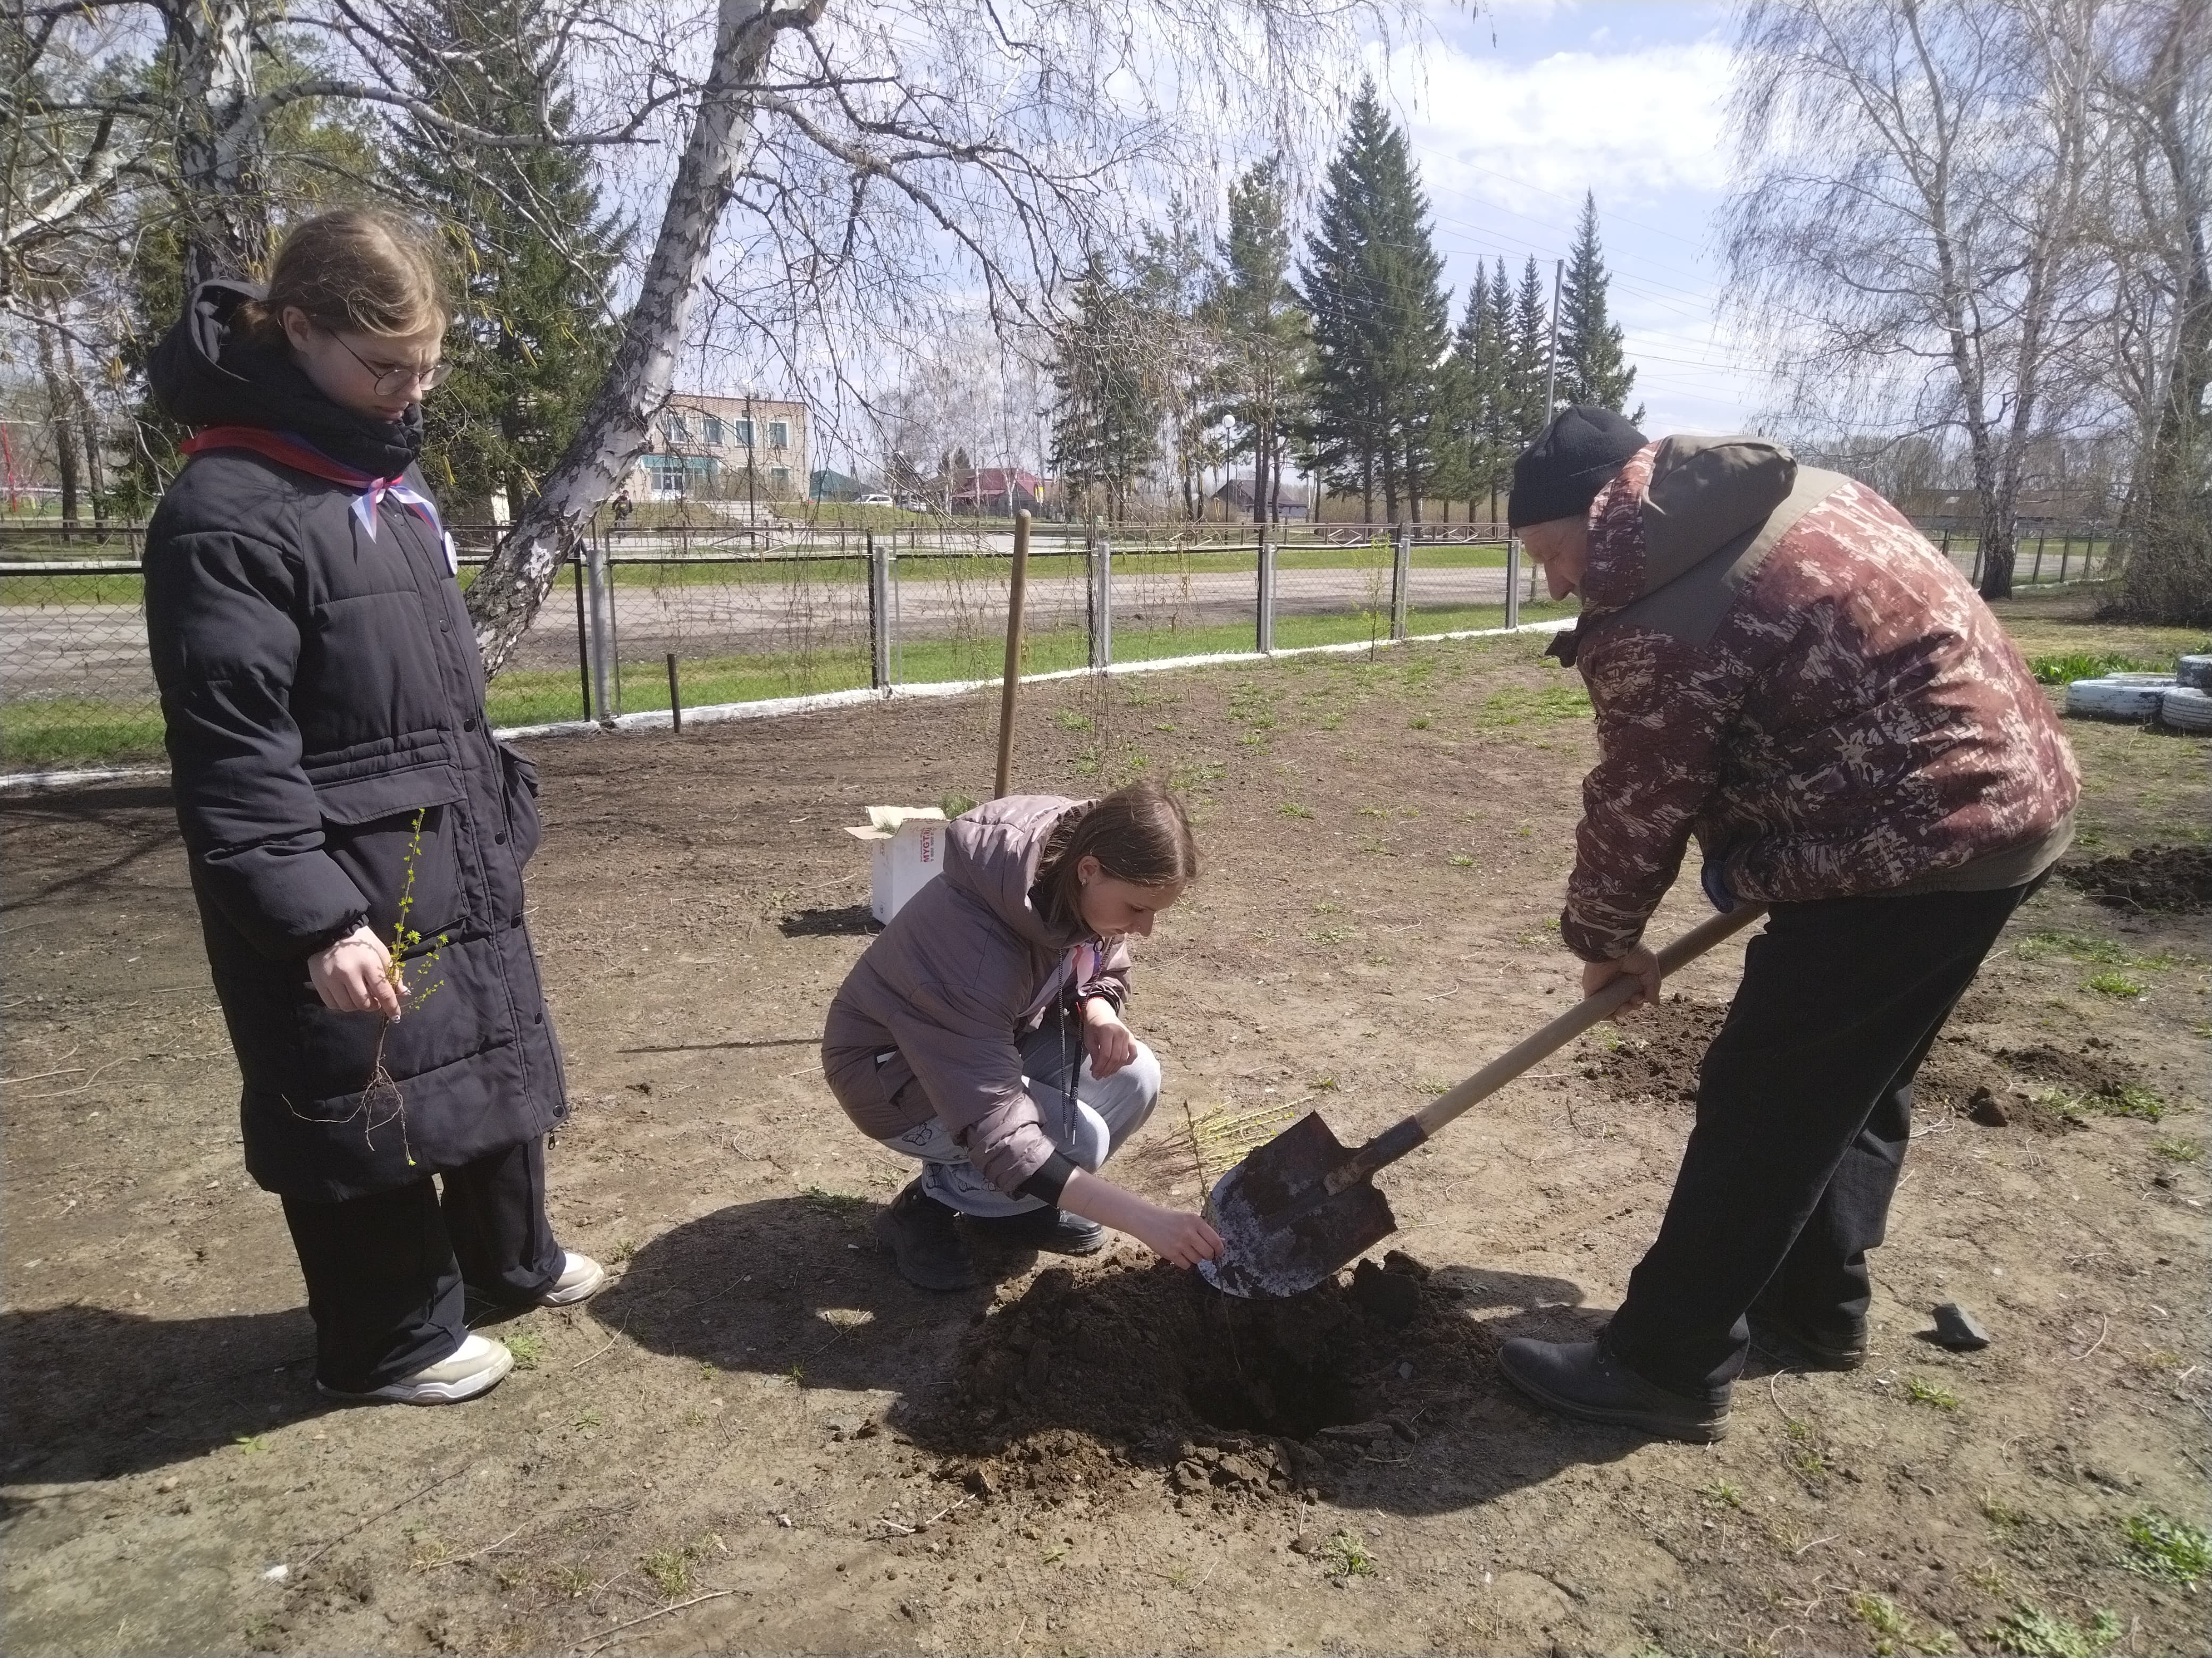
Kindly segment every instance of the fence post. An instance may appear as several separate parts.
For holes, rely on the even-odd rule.
[[[2069,533],[2062,538],[2062,556],[2057,580],[2062,586],[2066,580],[2067,568],[2070,550],[2071,537]]]
[[[1273,654],[1274,647],[1276,550],[1273,540],[1263,526],[1260,535],[1257,577],[1256,648],[1261,654]]]
[[[865,536],[868,570],[872,689],[883,691],[890,684],[890,573],[888,549],[879,551],[872,530]]]
[[[586,614],[585,587],[585,566],[589,555],[585,548],[578,548],[572,554],[576,629],[583,719],[587,721],[592,719],[593,708],[592,658]]]
[[[1408,526],[1400,525],[1394,539],[1392,601],[1390,635],[1393,640],[1402,641],[1407,637],[1409,603],[1411,534]]]
[[[1112,663],[1111,569],[1111,541],[1101,536],[1093,542],[1091,562],[1091,669],[1102,671]]]
[[[589,649],[592,701],[599,724],[611,725],[612,707],[609,687],[609,664],[611,657],[609,568],[605,547],[595,540],[590,546],[587,571],[589,615]]]
[[[1521,598],[1520,593],[1521,545],[1518,537],[1509,531],[1506,544],[1504,625],[1509,630],[1517,629],[1520,624]]]
[[[2039,582],[2040,566],[2043,556],[2045,537],[2043,534],[2039,533],[2029,585],[2034,585]]]

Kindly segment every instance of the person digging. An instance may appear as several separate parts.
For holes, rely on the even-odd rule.
[[[1638,981],[1629,1009],[1657,1003],[1661,975],[1640,938],[1696,837],[1705,893],[1723,913],[1752,901],[1769,907],[1725,1020],[1701,1062],[1695,1121],[1656,1240],[1633,1271],[1623,1303],[1594,1341],[1509,1340],[1498,1362],[1516,1388],[1560,1413],[1692,1442],[1720,1438],[1748,1345],[1801,1367],[1848,1370],[1868,1355],[1869,1252],[1880,1242],[1908,1144],[1914,1074],[2002,927],[2069,844],[2080,774],[2045,699],[1997,621],[1949,561],[1874,490],[1757,438],[1674,436],[1653,444],[1617,414],[1578,405],[1561,411],[1516,462],[1508,516],[1557,598],[1580,595],[1581,617],[1549,652],[1582,673],[1595,709],[1601,757],[1589,775],[1560,929],[1590,994],[1623,975]]]

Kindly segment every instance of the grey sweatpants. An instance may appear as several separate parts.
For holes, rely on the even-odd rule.
[[[1160,1063],[1147,1045],[1139,1042],[1134,1060],[1103,1080],[1094,1077],[1082,1043],[1080,1019],[1048,1013],[1040,1028],[1021,1042],[1025,1086],[1042,1113],[1044,1132],[1057,1147],[1084,1169],[1094,1174],[1150,1118],[1161,1090]],[[933,1118],[880,1145],[923,1163],[922,1186],[927,1195],[960,1212],[980,1218],[1000,1218],[1041,1208],[1041,1199],[1006,1195],[986,1180],[940,1119]]]

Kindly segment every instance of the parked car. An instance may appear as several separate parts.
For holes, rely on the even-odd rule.
[[[897,504],[891,495],[878,492],[865,495],[855,498],[853,504],[859,506],[884,507],[892,507]]]

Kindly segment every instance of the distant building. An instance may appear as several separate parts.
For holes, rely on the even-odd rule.
[[[652,424],[651,445],[624,482],[637,499],[665,501],[680,499],[783,501],[801,498],[809,478],[810,412],[803,403],[756,397],[724,397],[679,392],[672,393]]]
[[[955,514],[1006,515],[1024,509],[1036,513],[1050,489],[1047,480],[1019,469],[983,468],[957,475],[958,483],[944,485],[947,510]],[[933,495],[939,486],[933,486]]]
[[[1233,477],[1225,482],[1210,498],[1212,502],[1226,507],[1231,515],[1250,519],[1255,506],[1255,480],[1249,477]],[[1308,513],[1307,495],[1302,487],[1284,484],[1277,486],[1275,507],[1278,521],[1304,521]]]
[[[831,469],[815,470],[810,476],[809,498],[819,501],[849,501],[870,492],[869,487],[860,480]]]

